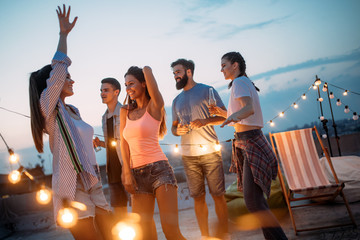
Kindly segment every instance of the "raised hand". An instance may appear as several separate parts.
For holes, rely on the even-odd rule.
[[[72,29],[75,25],[78,18],[79,17],[75,17],[72,23],[69,20],[71,8],[69,5],[68,10],[66,13],[66,8],[64,3],[63,6],[63,10],[59,5],[58,8],[56,11],[58,16],[60,28],[60,34],[64,34],[67,35]]]

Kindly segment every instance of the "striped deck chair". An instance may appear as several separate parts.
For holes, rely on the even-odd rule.
[[[281,185],[288,207],[291,219],[296,236],[299,232],[349,225],[357,226],[348,203],[343,192],[344,184],[339,182],[331,161],[329,154],[323,145],[316,127],[312,128],[276,133],[270,133],[271,144],[279,162],[278,167],[278,173]],[[331,200],[340,194],[343,199],[352,222],[353,223],[297,229],[296,227],[292,208],[320,204],[327,200]],[[336,182],[333,184],[329,182],[320,164],[319,157],[315,145],[312,131],[315,131],[317,138],[326,157]],[[312,199],[318,201],[294,206],[291,206],[291,201],[310,200]],[[288,191],[285,186],[285,178],[287,182]]]

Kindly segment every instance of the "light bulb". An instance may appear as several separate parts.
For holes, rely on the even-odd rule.
[[[87,210],[87,206],[84,204],[80,202],[75,201],[71,201],[70,203],[71,207],[75,208],[82,211],[86,211]]]
[[[270,125],[272,128],[275,124],[271,119],[270,121]]]
[[[17,154],[13,153],[11,155],[10,153],[9,159],[10,163],[14,164],[18,162],[19,159]]]
[[[316,76],[316,79],[314,83],[317,87],[318,86],[321,84],[321,80]]]
[[[218,151],[222,150],[221,149],[221,146],[217,140],[215,147],[215,150]]]
[[[327,85],[324,85],[322,89],[323,92],[326,92],[327,90]]]
[[[315,91],[317,88],[317,86],[313,84],[312,87]]]
[[[111,142],[111,146],[115,147],[117,143],[115,142],[117,141],[113,140]]]
[[[49,203],[51,201],[52,195],[50,191],[44,187],[42,187],[36,194],[36,198],[37,202],[44,205]]]
[[[57,219],[60,226],[64,227],[65,228],[69,228],[73,227],[77,223],[78,215],[76,211],[72,208],[63,208],[59,210]]]
[[[113,227],[112,232],[114,237],[116,237],[113,239],[126,240],[131,240],[135,239],[136,235],[137,235],[136,232],[135,228],[130,224],[125,222],[119,222]]]
[[[11,172],[10,173],[8,176],[9,181],[14,184],[18,183],[19,182],[21,178],[21,173],[17,170],[15,170]]]
[[[279,113],[279,117],[283,117],[284,116],[284,112],[280,112],[282,113]]]
[[[353,120],[356,120],[354,121],[358,120],[359,117],[355,111],[353,114],[353,118],[352,116]]]
[[[142,233],[140,225],[139,226],[140,217],[134,215],[134,213],[128,213],[126,217],[121,221],[117,223],[116,224],[112,229],[111,231],[112,233],[113,239],[126,240],[142,239]]]
[[[333,100],[334,96],[333,91],[332,93],[331,91],[329,96],[331,100],[332,98]]]
[[[349,107],[346,105],[344,111],[345,113],[349,113],[350,111]]]
[[[323,98],[321,97],[317,99],[319,100],[317,101],[322,102],[323,100]]]
[[[179,151],[178,143],[177,145],[176,143],[174,150],[175,153],[178,153]]]
[[[302,96],[302,99],[305,100],[307,98],[305,94],[305,92]]]
[[[348,94],[348,90],[345,90],[343,94],[343,96],[347,96]]]
[[[326,133],[325,135],[324,133],[322,136],[323,139],[326,139],[327,137]]]
[[[294,102],[293,106],[296,110],[298,107],[299,106],[295,103]]]
[[[23,171],[26,176],[31,180],[34,180],[34,177],[27,171],[25,170]]]
[[[200,148],[204,151],[208,150],[207,149],[207,147],[203,145],[200,145]]]
[[[320,116],[320,119],[321,121],[324,120],[324,116]]]
[[[342,103],[341,103],[340,99],[337,99],[336,105],[339,106],[341,106]]]
[[[135,238],[136,234],[135,230],[133,230],[135,229],[129,226],[125,226],[120,230],[118,235],[120,239],[129,240],[131,240]]]

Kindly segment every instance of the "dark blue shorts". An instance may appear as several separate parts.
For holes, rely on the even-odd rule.
[[[177,187],[177,182],[174,173],[173,169],[167,160],[162,160],[152,163],[148,164],[143,167],[132,169],[132,173],[135,179],[137,185],[137,189],[136,193],[141,194],[150,194],[155,195],[155,190],[159,187],[163,185],[169,184]]]

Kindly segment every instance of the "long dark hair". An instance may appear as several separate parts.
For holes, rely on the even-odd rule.
[[[233,64],[236,62],[237,62],[239,67],[240,73],[238,77],[243,76],[248,77],[246,73],[246,63],[244,59],[240,53],[238,52],[228,52],[222,56],[222,59],[226,59],[226,60],[230,61],[231,64]],[[233,81],[231,81],[228,86],[228,88],[231,88]],[[260,91],[259,88],[256,87],[253,82],[253,84],[254,86],[257,91]]]
[[[128,76],[126,75],[131,75],[135,77],[140,83],[146,82],[144,74],[142,70],[143,69],[136,66],[131,66],[125,74],[124,77]],[[167,132],[166,121],[166,114],[165,109],[163,109],[164,113],[162,118],[161,121],[159,132],[159,138],[162,139],[166,133]],[[127,105],[127,109],[130,110],[136,109],[138,107],[135,99],[133,100],[129,97],[131,96],[127,96],[124,102],[124,105],[128,104]],[[151,98],[146,85],[145,89],[145,93],[149,100]]]
[[[38,152],[41,153],[43,152],[43,135],[45,127],[45,120],[42,114],[40,107],[40,96],[42,92],[47,86],[46,81],[49,77],[52,69],[51,65],[47,65],[39,70],[31,73],[29,81],[29,94],[31,126],[32,135],[35,146]]]

